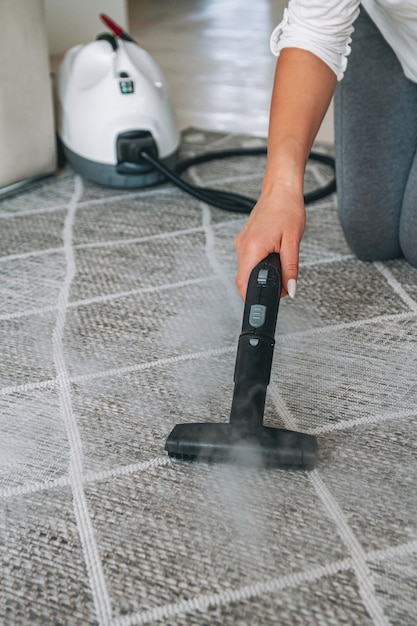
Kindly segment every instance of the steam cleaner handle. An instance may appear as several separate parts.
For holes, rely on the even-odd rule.
[[[282,285],[282,276],[280,258],[279,253],[272,253],[262,261],[255,266],[250,275],[245,302],[242,327],[242,334],[248,333],[256,335],[265,335],[274,339],[279,305]]]
[[[274,253],[265,259],[252,270],[249,280],[243,317],[242,330],[239,338],[234,375],[234,391],[230,419],[232,423],[246,423],[255,426],[262,424],[267,387],[269,383],[275,342],[274,338],[282,284],[279,254]]]

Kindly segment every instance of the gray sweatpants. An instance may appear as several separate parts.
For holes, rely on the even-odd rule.
[[[352,50],[344,78],[337,86],[334,101],[335,115],[336,168],[339,215],[346,239],[353,252],[362,260],[386,260],[404,256],[412,265],[417,266],[417,85],[406,78],[394,53],[365,11],[361,9],[352,38]]]

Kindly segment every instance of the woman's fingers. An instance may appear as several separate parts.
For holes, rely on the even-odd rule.
[[[280,252],[282,272],[283,295],[289,294],[293,299],[296,291],[298,271],[299,248],[305,225],[305,211],[302,197],[300,198],[287,198],[282,209],[274,203],[260,199],[251,214],[246,223],[236,238],[235,243],[238,261],[238,269],[236,277],[236,284],[242,299],[245,299],[248,280],[253,267],[272,252]]]
[[[300,240],[298,239],[288,241],[284,238],[283,238],[280,251],[280,255],[283,287],[292,299],[295,297],[298,277],[298,270],[299,252]]]
[[[252,269],[272,251],[263,245],[257,246],[256,245],[245,247],[244,243],[241,245],[237,239],[235,242],[238,258],[238,270],[236,276],[236,285],[243,300],[245,300],[248,281]]]

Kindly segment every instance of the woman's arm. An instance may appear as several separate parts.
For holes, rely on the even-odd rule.
[[[304,171],[310,150],[332,97],[336,83],[336,75],[325,62],[310,52],[296,48],[286,48],[281,51],[277,64],[271,104],[267,163],[260,197],[243,228],[235,240],[238,262],[236,281],[241,297],[245,298],[248,279],[252,268],[271,252],[280,252],[283,280],[283,295],[288,293],[294,298],[298,267],[299,248],[305,225],[305,212],[303,196]]]

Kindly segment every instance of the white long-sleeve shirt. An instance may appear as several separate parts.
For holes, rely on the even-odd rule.
[[[345,71],[350,51],[351,36],[354,29],[353,24],[359,12],[360,0],[289,0],[288,7],[285,9],[283,19],[274,30],[271,36],[271,50],[277,57],[283,48],[290,47],[302,48],[313,53],[323,60],[335,73],[338,80],[341,80]],[[417,83],[417,0],[362,0],[363,6],[377,26],[383,36],[393,49],[407,78]]]

